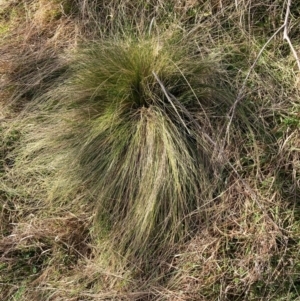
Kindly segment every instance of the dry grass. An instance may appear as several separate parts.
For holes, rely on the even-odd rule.
[[[183,2],[141,1],[134,5],[129,1],[62,1],[5,1],[0,8],[1,57],[0,62],[1,87],[0,110],[0,296],[3,300],[48,300],[52,301],[107,300],[261,300],[290,301],[299,299],[299,192],[300,188],[299,77],[295,59],[280,32],[266,45],[267,40],[283,24],[285,11],[285,1],[187,1]],[[299,5],[292,3],[289,30],[289,35],[294,46],[298,50]],[[238,104],[229,129],[232,104],[237,98]],[[257,56],[265,45],[264,51],[256,62]]]

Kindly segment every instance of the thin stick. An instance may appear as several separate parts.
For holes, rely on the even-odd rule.
[[[255,67],[260,57],[267,46],[278,33],[283,29],[284,29],[283,38],[287,41],[296,60],[298,65],[299,71],[300,69],[300,60],[289,38],[288,33],[288,23],[290,12],[291,0],[288,0],[286,11],[284,24],[278,28],[275,32],[268,40],[263,46],[259,52],[255,60],[251,66],[244,80],[241,88],[234,103],[231,108],[228,115],[229,115],[229,121],[227,125],[225,136],[224,143],[229,137],[230,128],[232,124],[233,118],[235,114],[236,108],[238,103],[243,99],[245,87],[251,73]]]
[[[291,0],[288,0],[287,7],[284,24],[284,28],[283,39],[287,41],[295,58],[296,59],[299,71],[300,71],[300,60],[295,49],[292,44],[290,39],[288,35],[288,24],[290,12]]]
[[[163,84],[160,80],[156,73],[154,71],[152,72],[155,78],[159,84],[167,99],[170,103],[178,116],[180,120],[186,129],[189,134],[191,134],[188,128],[183,120],[180,115],[177,109],[176,110],[176,106],[173,103],[170,96],[169,95],[168,91],[166,89]]]
[[[227,125],[225,136],[225,139],[227,137],[228,139],[230,129],[236,109],[237,105],[243,98],[244,91],[248,80],[251,73],[255,67],[258,61],[265,49],[275,36],[284,28],[285,24],[284,23],[281,27],[276,30],[276,31],[268,40],[263,46],[259,52],[255,60],[251,66],[243,82],[241,89],[240,89],[236,99],[229,112],[229,121]]]

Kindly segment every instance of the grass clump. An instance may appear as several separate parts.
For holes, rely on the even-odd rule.
[[[223,120],[219,113],[228,109],[230,104],[229,92],[223,89],[221,85],[222,77],[219,71],[212,72],[212,59],[204,59],[185,43],[184,39],[172,36],[156,38],[126,39],[92,44],[77,53],[64,83],[39,100],[41,106],[47,108],[52,119],[67,119],[73,117],[64,126],[64,132],[55,129],[56,138],[52,137],[69,156],[59,173],[68,180],[66,186],[70,187],[72,180],[84,186],[84,193],[92,195],[96,211],[95,225],[109,230],[111,241],[115,241],[122,251],[131,255],[137,252],[142,256],[155,253],[158,247],[167,247],[191,234],[201,220],[206,218],[198,214],[194,217],[193,213],[210,200],[218,182],[212,175],[220,169],[213,157]],[[63,189],[60,185],[59,192],[61,198],[66,199]],[[43,143],[43,148],[48,146]]]

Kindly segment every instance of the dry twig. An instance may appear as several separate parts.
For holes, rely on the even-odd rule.
[[[229,140],[229,136],[230,130],[237,106],[239,102],[243,99],[245,87],[251,73],[255,67],[258,61],[265,49],[268,45],[279,32],[283,29],[284,29],[283,38],[287,41],[296,60],[300,71],[300,60],[292,44],[288,35],[288,24],[290,12],[291,0],[288,0],[284,24],[279,27],[275,32],[262,47],[253,63],[250,68],[243,82],[241,89],[240,89],[236,99],[229,111],[228,116],[229,120],[226,129],[225,138],[223,143],[225,144],[225,140]]]
[[[285,20],[283,26],[284,26],[283,39],[287,41],[294,56],[296,60],[296,61],[300,72],[300,60],[295,49],[292,44],[290,39],[288,35],[288,24],[290,12],[291,0],[288,0],[286,12],[285,16]]]

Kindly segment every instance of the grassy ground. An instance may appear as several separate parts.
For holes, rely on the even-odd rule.
[[[288,1],[168,1],[26,0],[19,1],[8,0],[0,2],[0,142],[0,300],[64,301],[109,300],[206,300],[266,300],[285,301],[300,300],[300,256],[299,252],[300,220],[300,101],[299,67],[296,60],[299,52],[299,5],[293,0],[287,15]]]

